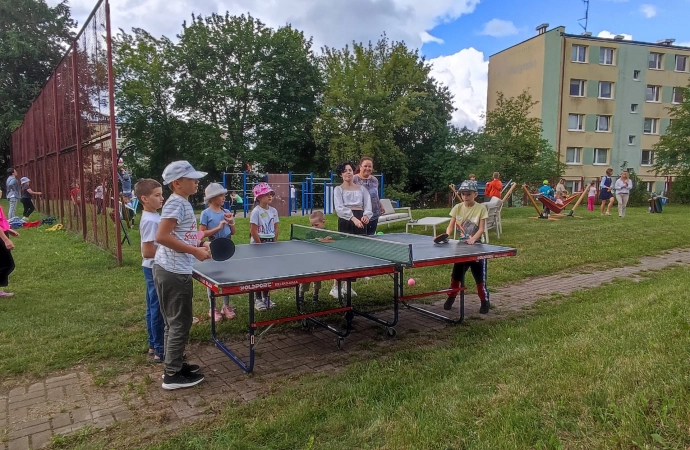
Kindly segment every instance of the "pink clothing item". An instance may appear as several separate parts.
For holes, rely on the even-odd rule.
[[[0,209],[0,229],[4,232],[9,231],[10,227],[9,223],[6,217],[2,208],[1,206]]]
[[[595,197],[591,196],[589,196],[588,199],[588,211],[594,211],[595,199]]]

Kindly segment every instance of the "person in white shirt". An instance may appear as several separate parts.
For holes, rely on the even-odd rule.
[[[627,171],[623,171],[620,178],[616,181],[614,186],[616,193],[616,198],[618,202],[618,207],[619,217],[625,217],[627,204],[629,199],[629,195],[630,191],[633,187],[633,182],[629,179],[629,175]]]

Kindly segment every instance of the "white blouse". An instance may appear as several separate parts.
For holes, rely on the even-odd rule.
[[[373,215],[370,195],[366,188],[359,185],[357,190],[344,190],[340,185],[334,188],[334,203],[337,216],[342,219],[349,220],[353,217],[352,208],[362,209],[364,216],[371,218]]]

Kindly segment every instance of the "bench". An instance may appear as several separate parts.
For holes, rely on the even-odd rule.
[[[379,225],[383,224],[387,224],[388,226],[392,223],[403,221],[408,222],[412,220],[411,207],[406,207],[394,208],[390,200],[388,199],[381,199],[380,201],[385,213],[380,216],[378,220]]]

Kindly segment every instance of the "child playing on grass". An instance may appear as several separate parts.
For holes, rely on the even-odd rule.
[[[134,190],[135,195],[140,201],[143,206],[143,210],[139,226],[141,241],[142,267],[146,285],[146,321],[149,347],[148,354],[156,364],[164,362],[164,339],[165,327],[154,282],[153,273],[154,260],[158,244],[155,239],[161,218],[157,211],[163,206],[162,186],[158,181],[151,179],[141,179],[136,184]]]
[[[325,227],[325,214],[321,211],[315,211],[309,216],[310,223],[313,228],[324,229]],[[304,300],[305,293],[309,291],[311,283],[303,283],[299,285],[299,295],[298,302],[303,304]],[[315,281],[314,284],[314,293],[312,297],[312,302],[316,304],[319,300],[319,294],[321,287],[321,281]]]
[[[259,244],[278,241],[279,225],[279,218],[277,210],[270,205],[275,195],[274,191],[266,182],[261,182],[254,186],[253,191],[256,206],[253,209],[250,215],[250,244]],[[256,293],[255,309],[258,311],[264,311],[276,306],[270,299],[269,291],[261,291]]]
[[[462,183],[458,190],[464,202],[455,205],[450,213],[451,219],[446,231],[450,236],[457,226],[468,236],[464,242],[470,245],[481,241],[488,216],[488,212],[485,206],[475,202],[478,192],[476,181],[467,180]],[[486,285],[487,273],[487,260],[480,260],[467,263],[455,263],[452,271],[450,289],[457,289],[461,287],[461,282],[464,278],[466,271],[470,269],[474,278],[481,303],[479,313],[488,314],[490,307],[489,293]],[[457,296],[457,292],[449,294],[444,306],[444,310],[450,310]]]
[[[35,209],[35,207],[32,200],[34,195],[41,195],[42,193],[37,191],[33,191],[30,186],[30,179],[27,177],[22,177],[20,181],[21,183],[21,201],[24,207],[24,211],[23,216],[24,221],[28,221],[30,215]]]
[[[589,186],[588,189],[588,211],[594,211],[594,207],[597,193],[596,185],[596,181],[592,181]]]
[[[549,182],[547,179],[543,180],[543,185],[539,188],[538,192],[544,196],[550,199],[554,200],[554,192],[553,188],[550,187]],[[547,219],[549,216],[550,212],[549,208],[545,206],[542,213]]]
[[[199,226],[199,230],[204,232],[204,237],[208,237],[210,241],[217,238],[230,238],[235,232],[235,222],[233,213],[226,211],[223,207],[227,191],[220,183],[210,183],[205,190],[204,202],[210,206],[201,212]],[[228,319],[233,319],[235,315],[234,309],[229,300],[229,296],[223,296],[223,306],[221,310],[216,308],[215,310],[209,309],[209,317],[216,322],[220,322],[224,317]],[[210,306],[212,291],[208,289],[209,304]]]
[[[4,287],[8,286],[8,277],[13,271],[15,267],[14,261],[11,252],[14,248],[13,242],[9,238],[8,234],[16,237],[20,235],[11,228],[2,208],[0,207],[0,282],[0,287]],[[0,289],[0,298],[14,297],[14,293],[6,292]],[[0,198],[2,195],[2,190],[0,190]]]
[[[161,219],[155,239],[159,244],[155,257],[153,272],[154,280],[165,325],[165,367],[162,388],[168,390],[190,387],[199,384],[204,378],[197,365],[187,364],[184,359],[184,349],[188,340],[193,318],[192,311],[193,285],[192,275],[194,258],[201,261],[211,258],[207,248],[199,247],[196,218],[193,208],[188,198],[198,191],[199,179],[206,176],[205,172],[196,171],[188,161],[174,161],[163,170],[163,185],[169,185],[172,192],[162,210]]]

